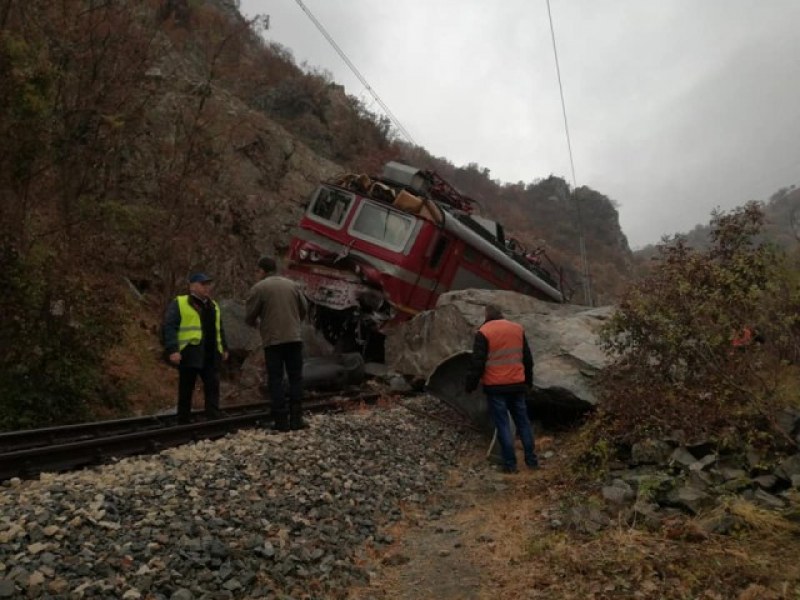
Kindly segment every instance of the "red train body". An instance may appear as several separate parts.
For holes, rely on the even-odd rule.
[[[387,163],[381,178],[348,176],[337,182],[321,184],[313,194],[290,247],[286,274],[300,283],[314,309],[316,325],[332,343],[338,343],[343,350],[361,349],[374,356],[382,345],[382,332],[386,326],[434,307],[440,294],[448,291],[471,288],[513,290],[555,302],[564,302],[563,285],[537,263],[538,257],[524,251],[520,245],[505,241],[501,225],[473,214],[476,203],[458,192],[434,173],[395,163]]]

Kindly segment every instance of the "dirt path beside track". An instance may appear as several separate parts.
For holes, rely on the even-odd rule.
[[[488,598],[507,588],[513,589],[519,556],[525,553],[532,515],[538,505],[537,496],[547,503],[548,471],[552,472],[554,463],[536,471],[524,469],[514,475],[501,474],[487,462],[482,451],[476,449],[461,459],[462,466],[452,472],[447,488],[440,497],[432,499],[425,506],[413,505],[406,508],[407,519],[391,531],[397,542],[380,556],[376,556],[376,573],[370,585],[354,591],[352,597],[361,600],[418,600],[425,599],[458,600]],[[509,565],[506,576],[498,575],[502,563]],[[543,446],[552,443],[545,440]]]

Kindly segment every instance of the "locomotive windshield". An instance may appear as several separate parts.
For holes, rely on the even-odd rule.
[[[336,228],[340,228],[344,222],[349,209],[352,203],[353,196],[343,191],[322,187],[318,191],[318,192],[308,213],[311,218]]]
[[[403,251],[414,226],[414,218],[394,211],[386,207],[376,205],[365,201],[360,207],[358,212],[350,229],[352,235],[381,245],[396,251]]]

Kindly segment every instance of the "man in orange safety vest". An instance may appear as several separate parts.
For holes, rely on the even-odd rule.
[[[474,340],[471,365],[468,371],[465,388],[467,392],[473,392],[481,381],[489,405],[489,409],[496,429],[503,460],[502,471],[508,473],[517,473],[517,462],[508,414],[512,417],[523,446],[526,465],[533,470],[539,466],[535,451],[533,431],[528,417],[526,396],[533,383],[533,358],[522,325],[504,319],[502,312],[496,305],[486,305],[485,310],[485,321],[476,334]]]

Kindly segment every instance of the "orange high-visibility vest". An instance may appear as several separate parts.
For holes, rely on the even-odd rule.
[[[479,330],[484,336],[488,343],[488,354],[484,372],[480,381],[485,385],[504,385],[525,383],[523,360],[524,328],[520,325],[504,319],[498,319],[484,323]]]
[[[741,347],[749,345],[753,340],[753,330],[749,327],[744,327],[740,332],[736,334],[732,340],[732,345],[735,347]]]

